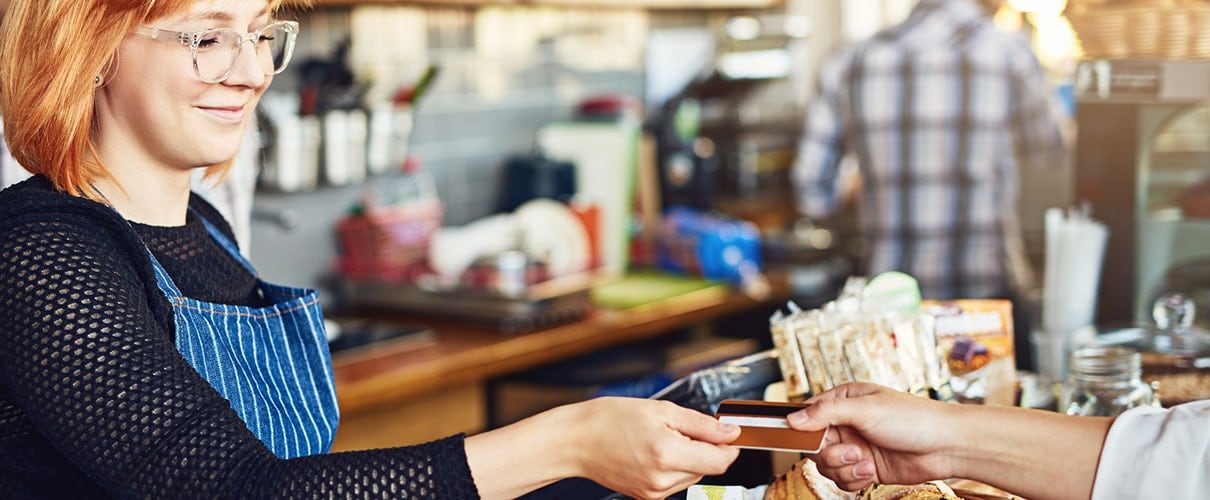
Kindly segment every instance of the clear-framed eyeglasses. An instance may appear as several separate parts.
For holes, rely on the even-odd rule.
[[[194,32],[180,32],[145,26],[134,28],[134,34],[161,41],[174,42],[187,46],[191,51],[194,69],[201,80],[208,83],[217,83],[226,80],[233,72],[237,64],[245,42],[251,42],[255,48],[257,59],[265,75],[278,74],[285,70],[292,56],[300,24],[296,21],[280,20],[268,24],[253,32],[245,34],[226,28],[217,28]]]

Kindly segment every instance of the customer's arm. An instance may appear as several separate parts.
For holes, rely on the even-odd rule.
[[[466,438],[467,458],[479,493],[486,498],[513,497],[563,478],[584,477],[636,498],[664,498],[699,481],[703,475],[722,474],[738,455],[738,449],[725,445],[739,436],[738,427],[719,423],[715,418],[667,402],[632,398],[597,398],[551,410],[505,427]]]
[[[789,417],[792,428],[812,431],[831,425],[825,448],[815,457],[821,471],[845,489],[856,490],[870,483],[905,484],[956,477],[977,480],[1031,499],[1090,497],[1101,449],[1112,418],[1076,417],[1023,408],[948,404],[922,398],[872,384],[855,383],[841,386],[811,399],[812,406]]]

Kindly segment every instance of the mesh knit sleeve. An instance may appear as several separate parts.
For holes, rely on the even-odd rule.
[[[253,436],[223,398],[178,354],[172,342],[171,319],[165,320],[161,296],[137,246],[128,244],[121,219],[83,216],[69,210],[49,212],[41,216],[0,211],[0,388],[4,393],[0,405],[0,435],[23,425],[34,430],[18,450],[11,440],[0,443],[1,481],[20,483],[19,463],[52,454],[68,471],[53,477],[70,478],[73,472],[84,478],[83,483],[118,497],[293,498],[394,498],[415,497],[476,498],[460,435],[414,447],[320,455],[281,461]],[[57,484],[37,484],[41,492],[69,498],[81,488],[62,478]]]

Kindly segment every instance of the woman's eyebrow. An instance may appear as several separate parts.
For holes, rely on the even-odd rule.
[[[214,11],[204,11],[189,15],[184,18],[182,22],[211,21],[230,22],[235,18],[227,11],[216,10]],[[266,9],[262,9],[254,15],[254,19],[259,19],[269,14]]]

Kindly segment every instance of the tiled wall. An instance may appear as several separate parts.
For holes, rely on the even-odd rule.
[[[569,119],[580,100],[601,93],[620,92],[642,98],[645,84],[644,48],[654,15],[643,11],[524,8],[447,8],[361,7],[353,9],[319,9],[301,16],[304,31],[294,60],[327,55],[342,38],[353,32],[350,64],[362,74],[375,76],[368,98],[383,98],[399,85],[413,81],[430,62],[441,66],[434,85],[416,108],[410,151],[435,178],[439,194],[446,207],[445,224],[458,226],[493,212],[502,164],[508,156],[533,152],[535,131],[546,122]],[[316,287],[335,256],[333,225],[362,192],[359,186],[326,187],[306,193],[257,192],[251,251],[253,262],[267,279]],[[706,21],[689,14],[664,15],[666,23],[702,26]],[[286,211],[298,219],[297,225],[287,230],[265,218]],[[298,77],[285,74],[273,83],[276,91],[290,90]],[[370,178],[380,185],[384,177]]]

